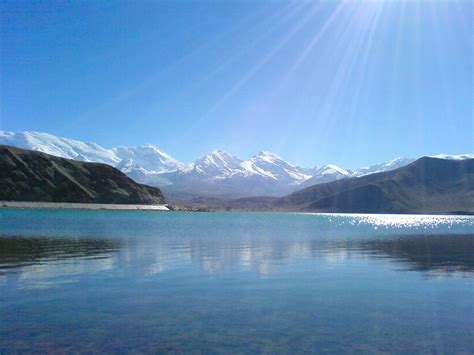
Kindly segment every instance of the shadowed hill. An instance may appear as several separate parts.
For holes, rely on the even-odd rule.
[[[466,160],[449,160],[423,157],[408,165],[392,171],[364,176],[359,178],[346,179],[312,186],[296,192],[274,201],[269,207],[282,210],[359,213],[474,213],[474,159]]]
[[[7,146],[0,146],[0,200],[9,201],[73,202],[84,203],[143,204],[164,204],[164,197],[159,189],[137,183],[118,170],[108,165],[97,163],[82,162],[56,157],[48,154]]]

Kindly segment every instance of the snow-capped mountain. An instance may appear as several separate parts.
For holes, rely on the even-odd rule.
[[[279,181],[288,183],[292,185],[298,185],[311,177],[311,175],[305,174],[303,169],[287,162],[276,154],[268,151],[262,151],[255,156],[251,158],[245,166],[248,167],[252,167],[252,171],[257,169],[257,172],[266,172],[265,175]]]
[[[206,155],[176,171],[176,174],[167,176],[171,181],[173,189],[189,192],[205,192],[209,195],[248,196],[263,194],[273,195],[286,193],[294,190],[293,186],[296,186],[311,176],[304,173],[302,169],[287,162],[274,153],[263,151],[248,160],[242,160],[224,151],[215,149]]]
[[[202,178],[203,179],[216,180],[228,178],[237,170],[238,170],[242,161],[239,159],[222,150],[214,149],[213,151],[180,169],[178,169],[178,174],[182,177]]]
[[[345,178],[352,177],[354,173],[350,170],[344,169],[332,164],[328,164],[318,168],[313,169],[312,177],[308,179],[303,182],[302,187],[305,187],[322,183],[325,183]]]
[[[397,158],[392,160],[378,164],[373,165],[366,167],[360,168],[354,171],[352,175],[356,177],[362,176],[374,173],[382,172],[387,171],[394,170],[401,167],[406,165],[414,161],[416,159],[406,158]]]
[[[0,144],[9,145],[31,150],[38,151],[65,158],[90,162],[98,162],[108,164],[114,166],[118,164],[121,160],[112,150],[104,148],[94,143],[88,143],[67,138],[61,137],[46,133],[32,131],[20,132],[16,132],[0,131]]]
[[[131,161],[138,166],[150,172],[159,173],[174,171],[183,167],[185,165],[153,145],[145,144],[146,145],[135,147],[116,147],[111,149],[119,159],[121,161]]]
[[[191,176],[207,178],[213,181],[227,179],[237,179],[253,177],[259,177],[262,179],[282,182],[284,181],[293,184],[304,181],[312,176],[302,173],[303,169],[293,165],[285,161],[276,154],[267,151],[263,151],[248,160],[242,160],[235,157],[224,151],[215,149],[210,153],[177,171],[180,176]]]
[[[127,175],[136,181],[145,184],[160,187],[166,186],[172,184],[167,176],[168,173],[164,171],[158,172],[152,170],[148,170],[144,168],[139,165],[132,159],[127,159],[129,160],[124,160],[115,167],[120,170]],[[175,171],[172,171],[171,174],[175,174]]]
[[[171,196],[185,196],[191,198],[196,196],[233,197],[264,196],[281,196],[299,189],[309,186],[345,178],[359,177],[365,175],[397,169],[414,161],[410,158],[400,158],[358,169],[350,170],[331,164],[313,168],[302,168],[287,162],[277,154],[267,151],[262,151],[249,159],[243,160],[221,150],[216,149],[189,164],[183,164],[155,146],[147,144],[142,146],[105,148],[95,143],[88,143],[40,132],[15,132],[0,131],[0,143],[43,152],[66,158],[91,162],[100,162],[114,166],[138,182],[159,187]],[[474,159],[474,154],[451,155],[441,154],[432,157],[444,159]]]
[[[0,131],[0,144],[16,146],[17,147],[38,151],[65,158],[89,162],[96,162],[108,164],[116,167],[120,165],[125,173],[135,164],[135,171],[137,166],[141,168],[144,174],[164,173],[171,171],[175,171],[183,166],[183,164],[162,151],[158,148],[148,144],[140,147],[119,147],[108,149],[101,146],[95,143],[88,143],[72,139],[41,132],[30,131],[24,132],[16,132]]]

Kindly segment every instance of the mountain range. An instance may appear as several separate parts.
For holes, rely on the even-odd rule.
[[[372,174],[356,178],[338,180],[330,183],[315,185],[298,191],[273,201],[272,205],[279,209],[297,211],[328,212],[359,213],[411,213],[434,214],[474,214],[474,159],[454,160],[426,157],[422,157],[414,162],[394,170]]]
[[[399,158],[371,166],[353,170],[347,169],[330,164],[319,167],[305,168],[297,166],[286,161],[277,154],[264,150],[249,159],[243,160],[217,149],[191,163],[186,164],[177,160],[155,146],[148,144],[141,146],[105,148],[95,143],[89,143],[35,131],[16,132],[0,131],[0,144],[38,151],[60,157],[87,162],[99,162],[115,167],[139,183],[159,187],[167,196],[174,200],[189,200],[201,196],[221,198],[236,198],[256,196],[282,196],[312,185],[331,182],[341,179],[359,177],[380,172],[390,171],[406,165],[415,160],[410,158]],[[474,154],[454,155],[443,155],[435,156],[443,159],[458,160],[474,158]]]
[[[474,159],[446,159],[423,157],[413,162],[394,170],[318,184],[297,191],[282,197],[251,197],[229,200],[194,199],[191,203],[194,208],[201,208],[205,207],[220,210],[286,211],[299,212],[361,213],[418,214],[474,214]]]

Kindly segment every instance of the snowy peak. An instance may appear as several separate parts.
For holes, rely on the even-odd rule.
[[[170,156],[158,148],[149,144],[136,147],[117,147],[112,149],[118,158],[123,161],[133,160],[135,164],[151,172],[157,173],[174,171],[183,167],[183,164]]]
[[[267,151],[262,151],[257,154],[257,155],[254,156],[249,160],[257,164],[261,164],[279,166],[283,166],[294,167],[293,165],[287,162],[277,154]]]
[[[174,171],[183,166],[183,164],[152,145],[146,145],[139,147],[120,147],[109,149],[102,147],[95,143],[88,143],[68,138],[61,137],[46,133],[30,131],[24,132],[12,132],[0,131],[0,144],[10,145],[26,149],[34,150],[61,157],[71,159],[89,162],[99,162],[114,166],[124,166],[130,159],[138,166],[146,171],[157,172],[165,172]]]
[[[263,150],[253,157],[252,159],[258,161],[263,161],[274,164],[278,164],[280,162],[284,162],[284,161],[280,156],[275,153],[269,151]]]
[[[32,131],[22,132],[10,132],[0,131],[0,144],[10,145],[26,149],[38,151],[64,158],[93,162],[99,162],[115,166],[121,160],[116,156],[112,150],[104,148],[94,143],[87,143],[46,133]]]
[[[347,170],[332,164],[327,164],[319,168],[315,169],[314,175],[317,176],[342,176],[344,177],[352,175],[352,172],[349,170]]]
[[[196,161],[196,164],[200,164],[205,166],[212,167],[212,166],[221,168],[228,169],[228,170],[237,168],[240,164],[241,160],[237,158],[222,150],[214,149],[209,153]]]
[[[252,176],[257,176],[261,177],[265,179],[269,179],[278,180],[278,178],[269,171],[265,170],[266,169],[261,168],[252,161],[251,160],[248,160],[244,161],[240,164],[241,170],[237,172],[243,176],[251,177]]]
[[[410,163],[414,161],[415,159],[399,157],[395,159],[385,162],[378,164],[373,165],[355,170],[353,175],[357,177],[375,173],[388,171],[397,169]]]
[[[332,164],[328,164],[318,168],[313,169],[312,177],[304,181],[302,185],[304,187],[318,184],[323,183],[331,182],[337,180],[351,177],[354,173],[350,170],[344,169]]]
[[[193,174],[203,175],[214,178],[222,178],[231,175],[234,171],[240,167],[241,160],[222,150],[214,149],[211,152],[190,164],[180,171],[180,175]]]
[[[263,181],[268,180],[275,182],[286,184],[293,184],[299,181],[303,181],[311,176],[301,173],[301,169],[285,161],[277,154],[267,151],[263,151],[248,160],[243,161],[222,150],[215,149],[208,154],[185,167],[178,172],[182,176],[191,176],[199,175],[212,180],[221,180],[226,179],[229,181],[241,181],[247,179]]]
[[[249,164],[257,168],[262,171],[265,171],[267,175],[271,176],[277,179],[281,179],[292,184],[297,184],[301,181],[303,181],[310,178],[311,176],[304,173],[304,169],[296,166],[286,161],[278,155],[272,152],[266,151],[261,151],[256,155],[249,160]]]

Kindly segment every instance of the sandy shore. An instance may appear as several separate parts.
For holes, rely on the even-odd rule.
[[[8,201],[0,201],[0,207],[7,208],[20,208],[43,209],[60,209],[83,210],[121,210],[160,211],[169,211],[168,205],[144,205],[110,204],[98,204],[76,203],[65,203],[43,202],[30,202]]]

